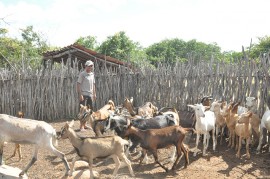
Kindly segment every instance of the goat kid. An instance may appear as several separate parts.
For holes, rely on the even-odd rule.
[[[128,126],[124,128],[124,136],[128,136],[133,135],[137,136],[139,139],[140,146],[144,149],[145,149],[140,162],[141,164],[146,152],[146,150],[150,151],[153,155],[155,159],[156,164],[157,163],[167,172],[169,171],[168,168],[161,164],[158,160],[157,149],[159,149],[167,147],[173,145],[177,148],[177,157],[172,167],[172,170],[175,170],[176,164],[178,163],[183,151],[185,158],[185,169],[189,163],[189,159],[188,152],[189,151],[185,145],[184,147],[183,141],[185,137],[186,131],[190,130],[194,131],[194,129],[185,129],[180,126],[173,126],[165,127],[161,129],[155,129],[141,130],[135,127],[131,124],[128,124]]]
[[[3,163],[3,148],[4,142],[11,142],[21,144],[35,144],[35,150],[31,160],[29,163],[22,171],[19,175],[21,176],[25,174],[32,165],[36,162],[37,158],[38,150],[42,148],[48,149],[52,151],[52,153],[61,158],[65,165],[66,171],[66,176],[70,168],[64,154],[56,149],[53,144],[53,141],[56,145],[56,132],[54,128],[46,122],[22,118],[23,119],[12,116],[4,114],[0,114],[0,165],[4,164]]]
[[[216,120],[216,118],[214,112],[210,111],[205,111],[205,107],[201,104],[197,104],[193,105],[187,105],[196,111],[195,112],[196,122],[195,126],[196,134],[196,145],[195,150],[193,156],[195,157],[198,151],[198,146],[199,142],[200,134],[203,134],[204,135],[203,142],[203,157],[204,155],[205,157],[207,148],[208,148],[210,135],[209,132],[212,131],[213,147],[214,152],[216,148],[215,132]]]
[[[238,120],[237,121],[235,128],[235,133],[239,138],[240,139],[236,138],[238,140],[238,144],[236,141],[236,149],[238,149],[237,152],[236,157],[239,158],[240,158],[240,152],[242,144],[242,139],[246,139],[246,155],[247,159],[250,159],[249,147],[250,139],[252,132],[252,130],[250,122],[252,114],[252,112],[248,111],[250,112],[243,113],[240,115]]]
[[[70,123],[67,122],[62,128],[60,134],[59,132],[59,137],[63,139],[64,139],[68,138],[75,149],[78,155],[74,157],[72,161],[71,169],[69,175],[72,176],[73,171],[75,162],[78,160],[84,160],[88,162],[89,163],[90,177],[91,178],[95,177],[94,176],[92,166],[93,168],[93,160],[96,158],[102,158],[109,157],[113,158],[114,161],[116,165],[113,174],[115,177],[120,167],[120,163],[119,159],[123,161],[128,167],[131,175],[135,177],[133,170],[131,166],[131,163],[127,158],[124,153],[124,148],[129,145],[129,142],[125,140],[118,136],[110,136],[94,138],[80,138],[71,127],[73,126],[74,122],[75,121],[71,121]]]

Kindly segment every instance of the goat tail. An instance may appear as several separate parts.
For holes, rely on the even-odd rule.
[[[196,130],[193,128],[182,128],[187,132],[192,132],[192,134],[196,133]]]

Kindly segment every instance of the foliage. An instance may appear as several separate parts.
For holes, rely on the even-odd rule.
[[[0,65],[1,67],[8,66],[6,65],[11,66],[14,64],[16,64],[12,66],[24,66],[25,65],[32,68],[38,68],[42,62],[42,53],[51,49],[51,48],[53,48],[48,46],[46,40],[43,39],[42,35],[34,31],[33,26],[29,26],[24,29],[21,29],[21,32],[22,40],[19,40],[15,38],[11,38],[7,36],[8,34],[8,30],[6,29],[1,29],[0,32],[0,43],[1,51],[0,49],[1,54],[0,58],[2,59]]]
[[[86,48],[96,51],[99,45],[96,39],[98,38],[96,36],[92,36],[88,35],[90,36],[82,37],[79,38],[74,42],[85,47]]]
[[[130,61],[131,55],[133,52],[139,49],[139,44],[134,42],[122,31],[121,31],[111,36],[107,37],[107,39],[99,46],[98,51],[100,53],[109,56],[119,59],[123,61]]]
[[[0,67],[10,67],[11,64],[16,64],[20,58],[21,56],[22,47],[22,43],[18,40],[13,38],[7,37],[8,31],[7,29],[1,29],[0,32],[0,59],[1,59],[0,63]]]
[[[198,41],[194,39],[187,42],[181,39],[176,38],[172,39],[166,39],[151,45],[145,49],[141,47],[139,43],[131,40],[124,31],[116,32],[113,36],[108,36],[106,40],[100,44],[96,40],[96,36],[79,37],[75,42],[85,47],[93,50],[105,55],[113,57],[123,61],[131,63],[136,67],[156,67],[160,64],[173,65],[177,62],[183,63],[190,59],[194,60],[195,63],[202,60],[208,60],[223,61],[229,63],[233,63],[243,59],[243,53],[233,51],[225,52],[221,52],[221,48],[215,43],[206,44],[206,43]],[[56,47],[49,46],[46,40],[41,33],[35,31],[32,25],[25,28],[21,29],[21,40],[15,38],[9,37],[9,33],[8,29],[2,28],[0,26],[0,67],[27,66],[31,68],[39,68],[42,62],[42,53],[51,50],[56,49]],[[270,46],[270,37],[266,36],[259,38],[259,44],[254,44],[248,48],[247,55],[252,59],[257,58],[261,55],[269,52]]]
[[[270,36],[263,36],[265,37],[260,37],[258,38],[259,42],[258,44],[253,45],[253,47],[251,47],[250,52],[250,57],[253,58],[258,58],[261,54],[268,53],[269,53],[270,47]]]
[[[146,54],[148,55],[148,59],[150,60],[153,65],[157,66],[157,63],[165,63],[173,65],[177,61],[183,62],[188,60],[187,59],[191,56],[195,57],[194,56],[199,59],[211,59],[213,53],[214,54],[218,54],[218,59],[220,59],[221,55],[220,48],[216,43],[212,44],[206,44],[202,42],[198,42],[194,39],[187,42],[184,41],[176,38],[171,40],[167,39],[149,46],[146,50]]]

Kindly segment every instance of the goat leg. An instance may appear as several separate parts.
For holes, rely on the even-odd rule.
[[[181,146],[177,146],[177,157],[171,169],[171,170],[175,170],[175,168],[180,159],[181,155],[182,157],[182,153],[181,149],[182,151]],[[176,148],[176,147],[175,146],[175,148]]]
[[[120,160],[123,160],[126,165],[127,165],[131,175],[132,176],[134,177],[135,175],[133,169],[132,170],[130,159],[129,161],[125,154],[121,154],[118,156]]]
[[[16,144],[15,150],[16,149],[17,149],[19,156],[19,161],[23,160],[22,159],[21,150],[21,145],[20,144]]]
[[[114,178],[115,177],[119,169],[121,164],[119,159],[116,155],[112,155],[111,158],[113,158],[114,161],[116,166],[115,167],[113,174]]]
[[[3,149],[4,143],[1,142],[0,145],[0,165],[4,164],[3,157]]]
[[[54,154],[60,158],[61,158],[61,159],[64,163],[66,170],[65,176],[66,175],[67,176],[70,169],[70,168],[64,153],[61,152],[54,147],[52,143],[50,143],[50,148],[53,153]]]
[[[260,132],[259,143],[257,149],[257,153],[260,153],[263,140],[263,133],[262,128],[260,128]],[[270,144],[269,146],[269,153],[270,151]]]
[[[157,151],[155,150],[153,151],[152,151],[154,158],[157,164],[158,162],[159,166],[161,166],[167,173],[169,171],[168,168],[167,168],[158,161]]]
[[[247,159],[250,159],[249,146],[250,140],[249,136],[246,140],[246,153]]]
[[[213,129],[212,133],[213,147],[213,151],[217,150],[216,149],[217,141],[217,136],[215,136],[215,129]],[[208,139],[207,147],[208,147],[210,135],[208,133],[209,138]]]
[[[147,151],[144,149],[141,156],[140,157],[140,164],[139,162],[140,166],[142,164],[144,157],[145,159],[146,153]]]
[[[72,176],[74,170],[75,162],[79,160],[81,157],[80,157],[76,155],[72,160],[71,167],[70,165],[70,170],[68,174],[70,176]]]
[[[240,158],[240,152],[242,143],[242,139],[239,135],[239,137],[238,141],[239,139],[238,144],[238,150],[236,156],[238,158]]]
[[[28,170],[37,160],[38,146],[36,146],[35,149],[34,154],[31,160],[28,165],[27,165],[25,169],[23,169],[21,173],[20,172],[19,176],[23,176],[26,172],[27,173]]]
[[[93,166],[93,158],[89,158],[88,162],[89,164],[90,175],[90,179],[94,179]],[[74,166],[74,165],[73,164],[73,166]]]
[[[198,151],[198,147],[200,135],[198,132],[196,135],[196,144],[193,155],[195,158]]]

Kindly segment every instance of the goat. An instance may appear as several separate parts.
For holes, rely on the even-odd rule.
[[[203,140],[203,155],[204,157],[209,144],[209,139],[210,137],[209,132],[212,131],[213,147],[214,152],[216,148],[215,132],[216,118],[214,112],[210,111],[205,111],[205,107],[201,104],[196,104],[194,105],[187,105],[196,111],[195,112],[196,122],[195,126],[196,134],[196,145],[195,150],[193,156],[195,157],[198,151],[198,146],[200,135],[201,134],[205,135],[204,136]]]
[[[134,108],[133,105],[133,98],[129,99],[126,97],[124,101],[123,107],[125,107],[129,112],[132,117],[139,118],[143,117],[146,118],[150,118],[154,116],[154,115],[158,110],[159,109],[150,102],[146,102],[144,105],[137,108]]]
[[[127,136],[134,135],[138,137],[140,142],[140,146],[144,149],[150,151],[153,155],[155,159],[156,163],[158,163],[166,172],[170,171],[167,168],[158,161],[157,150],[158,149],[164,148],[173,145],[177,148],[177,157],[172,167],[172,170],[175,170],[176,164],[178,163],[182,153],[183,151],[185,158],[185,169],[189,163],[188,149],[184,146],[183,142],[187,130],[191,130],[193,131],[195,129],[185,129],[180,126],[171,126],[160,129],[155,129],[141,130],[135,127],[131,124],[130,124],[126,127],[124,127],[124,136]],[[146,151],[143,152],[142,159],[146,153]],[[140,164],[142,162],[141,158]]]
[[[90,124],[90,126],[93,130],[94,121],[97,120],[105,120],[109,117],[110,113],[114,111],[115,110],[115,106],[113,101],[111,100],[109,100],[107,104],[97,111],[96,112],[92,112],[94,111],[88,107],[90,106],[85,106],[81,104],[80,105],[80,110],[77,116],[77,120],[78,119],[84,123],[88,121]]]
[[[95,158],[99,158],[112,157],[116,165],[115,170],[114,168],[113,176],[117,176],[116,175],[120,167],[120,163],[119,159],[124,161],[124,162],[128,167],[131,175],[135,177],[133,170],[131,166],[131,163],[127,158],[124,153],[124,148],[129,145],[129,142],[125,140],[118,136],[110,136],[94,138],[80,138],[71,127],[73,126],[74,122],[75,121],[71,121],[70,123],[67,122],[62,128],[60,132],[59,133],[59,138],[65,139],[68,138],[75,149],[77,154],[78,155],[74,157],[72,161],[71,169],[69,175],[72,176],[73,171],[75,162],[80,159],[85,160],[89,163],[90,177],[91,179],[94,176],[92,167],[93,165],[93,161]]]
[[[164,128],[164,127],[176,125],[175,122],[174,118],[173,118],[169,115],[160,115],[152,118],[146,119],[135,119],[131,120],[132,125],[142,130],[151,129],[155,129]],[[127,125],[126,117],[123,116],[111,115],[109,119],[109,124],[106,128],[105,131],[109,129],[114,130],[119,136],[123,137],[123,128],[126,124]],[[132,151],[139,145],[139,141],[138,137],[130,135],[130,139],[132,143],[132,146],[130,147],[130,151]],[[173,151],[171,158],[171,161],[174,160],[176,153],[176,149],[174,149],[174,153]],[[148,161],[147,155],[146,154],[145,158],[146,164]]]
[[[258,154],[261,150],[261,148],[263,141],[263,130],[264,128],[268,130],[269,132],[270,130],[270,111],[267,107],[267,109],[264,113],[261,120],[260,129],[260,135],[259,144],[257,148],[257,149]],[[270,137],[268,137],[269,148],[268,150],[270,153]]]
[[[0,165],[4,164],[3,163],[3,146],[4,142],[11,142],[21,144],[35,144],[35,150],[31,160],[29,163],[22,171],[19,175],[21,176],[28,171],[29,168],[35,163],[37,159],[37,155],[39,148],[43,148],[51,150],[55,155],[62,159],[65,165],[66,171],[66,175],[70,169],[64,154],[56,149],[53,144],[53,142],[56,143],[56,132],[54,128],[46,122],[22,118],[23,119],[12,116],[4,114],[0,114]]]
[[[210,111],[213,111],[216,117],[216,142],[218,137],[219,131],[221,128],[221,132],[220,145],[222,145],[222,141],[224,134],[224,130],[226,126],[225,118],[221,115],[222,105],[223,107],[225,102],[219,102],[215,101],[211,104]]]
[[[108,118],[110,114],[110,113],[115,111],[115,105],[113,101],[111,100],[109,100],[107,104],[97,111],[92,113],[92,118],[93,116],[94,120],[104,120]]]
[[[235,132],[238,137],[239,135],[239,141],[236,147],[238,150],[236,156],[236,157],[240,158],[240,152],[242,144],[242,139],[246,139],[246,155],[247,159],[250,159],[249,147],[251,132],[252,132],[251,129],[250,119],[252,119],[251,116],[252,116],[252,112],[248,111],[250,112],[243,113],[240,115],[237,121],[235,128]]]
[[[21,150],[21,145],[20,144],[16,144],[15,142],[15,146],[14,151],[12,155],[6,159],[6,161],[14,157],[15,157],[16,153],[17,151],[19,156],[19,161],[23,160],[22,159]],[[19,111],[17,115],[19,118],[24,118],[24,113],[21,111]]]
[[[237,110],[237,114],[239,115],[248,111],[248,110],[254,112],[252,113],[256,113],[257,112],[256,103],[257,98],[255,97],[246,97],[246,101],[245,106],[238,106]]]
[[[235,144],[235,126],[239,116],[237,113],[237,109],[232,101],[230,104],[225,107],[224,108],[221,113],[221,114],[225,119],[226,124],[229,130],[229,140],[228,147],[229,147],[233,148]],[[234,105],[234,107],[232,106]]]
[[[175,119],[175,124],[178,125],[180,124],[180,119],[179,115],[177,111],[174,107],[163,107],[165,108],[161,108],[155,115],[154,113],[154,116],[163,115],[168,115],[172,117],[173,117],[174,121]]]
[[[213,98],[209,96],[205,96],[201,99],[200,104],[202,104],[204,106],[204,110],[207,111],[209,110],[211,105],[211,101]],[[193,118],[192,126],[194,129],[196,122],[196,120],[195,113],[192,113],[192,120]]]
[[[246,100],[247,100],[247,104],[248,108],[247,108],[239,106],[239,105],[240,103],[241,102],[234,103],[232,109],[233,112],[232,113],[236,114],[236,110],[239,117],[242,113],[243,113],[247,112],[250,108],[250,112],[252,112],[250,123],[252,128],[252,140],[253,138],[252,142],[253,144],[257,143],[257,139],[258,139],[260,134],[259,127],[261,122],[261,118],[260,120],[259,115],[255,114],[256,109],[255,108],[255,101],[253,101],[257,98],[251,97],[247,97]],[[240,111],[239,108],[239,107],[240,107]]]

